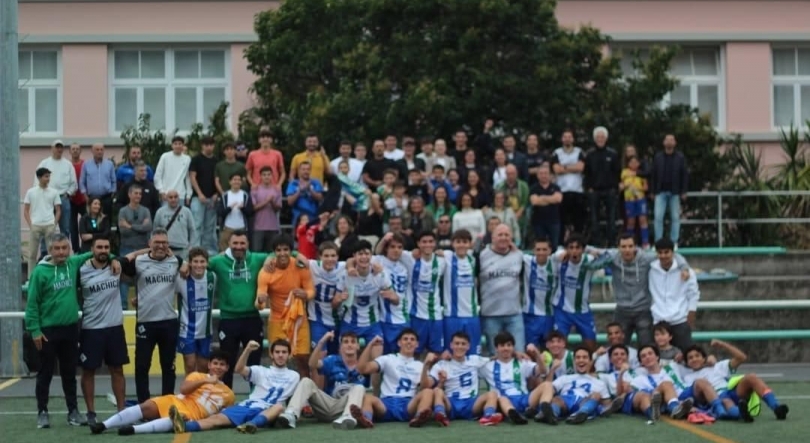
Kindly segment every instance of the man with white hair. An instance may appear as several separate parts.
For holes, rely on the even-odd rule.
[[[500,331],[507,331],[515,337],[515,349],[521,351],[525,350],[525,337],[523,320],[521,308],[521,291],[519,280],[523,265],[523,255],[521,251],[513,247],[511,230],[506,224],[499,224],[492,233],[492,243],[481,251],[479,259],[479,273],[482,329],[486,338],[490,353],[494,356],[494,338]]]
[[[593,130],[593,135],[595,147],[588,151],[585,160],[584,182],[588,197],[591,225],[591,243],[602,246],[616,241],[615,232],[616,209],[618,202],[618,188],[621,171],[621,165],[617,152],[607,146],[608,131],[605,127],[599,126]],[[606,219],[606,228],[603,232],[600,223],[600,203],[605,205]],[[605,232],[605,237],[601,236]]]

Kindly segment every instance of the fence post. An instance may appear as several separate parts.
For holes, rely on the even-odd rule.
[[[718,237],[719,247],[722,248],[723,246],[723,210],[722,193],[718,192],[717,196],[718,210],[717,233]]]

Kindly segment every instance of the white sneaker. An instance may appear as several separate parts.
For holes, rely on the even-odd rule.
[[[348,415],[344,415],[337,419],[332,422],[333,427],[334,429],[351,430],[355,428],[358,422],[352,417]]]
[[[275,423],[275,427],[281,429],[294,429],[296,426],[296,419],[295,415],[286,411],[277,418]]]

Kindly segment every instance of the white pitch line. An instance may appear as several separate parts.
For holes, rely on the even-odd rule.
[[[785,374],[781,373],[761,373],[757,374],[760,378],[783,378]]]

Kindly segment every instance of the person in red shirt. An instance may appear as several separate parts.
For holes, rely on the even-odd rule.
[[[77,190],[70,199],[71,203],[70,226],[70,235],[72,248],[74,252],[80,251],[79,218],[87,213],[87,201],[86,196]],[[76,173],[77,180],[80,177],[84,161],[81,157],[82,149],[78,143],[72,143],[69,150],[72,164]]]

